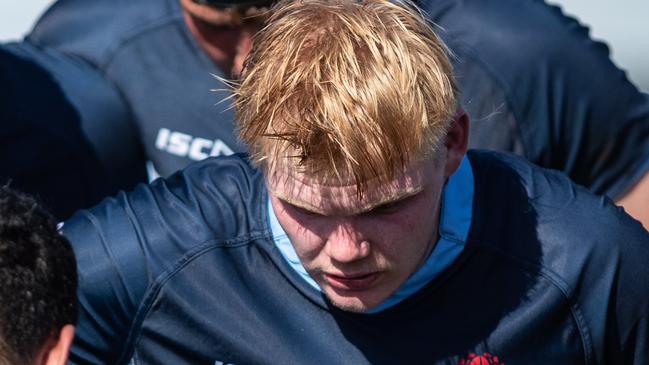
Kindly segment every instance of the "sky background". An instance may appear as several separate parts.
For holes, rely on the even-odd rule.
[[[592,37],[600,40],[604,40],[610,45],[613,60],[620,67],[626,70],[631,80],[645,92],[649,92],[649,20],[647,16],[649,12],[649,0],[548,0],[552,3],[561,5],[566,13],[577,17],[583,23],[590,26]],[[22,38],[40,15],[53,1],[49,0],[0,0],[0,42],[5,42]]]

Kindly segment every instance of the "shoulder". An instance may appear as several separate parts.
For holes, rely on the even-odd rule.
[[[608,240],[615,244],[623,244],[624,239],[620,235],[636,236],[638,240],[647,241],[647,233],[640,224],[625,213],[623,209],[615,205],[609,198],[593,194],[583,187],[574,183],[562,172],[537,166],[516,155],[498,152],[474,150],[469,153],[476,178],[476,194],[480,203],[486,207],[482,210],[493,209],[505,214],[517,215],[519,209],[533,215],[533,226],[541,238],[555,236],[553,240],[569,241],[574,240],[602,241]],[[500,207],[495,203],[504,199],[513,199]],[[514,208],[510,214],[503,210]],[[589,245],[582,241],[581,247]]]
[[[587,49],[602,56],[604,61],[608,60],[609,51],[604,43],[592,41],[589,36],[589,30],[575,19],[565,15],[559,7],[549,5],[542,1],[524,1],[508,0],[492,3],[476,0],[459,2],[437,1],[426,1],[424,7],[433,21],[441,27],[440,34],[450,44],[461,47],[478,57],[494,63],[493,67],[509,66],[520,69],[555,61],[557,65],[572,61],[566,58],[566,52],[580,58],[579,53]],[[577,44],[581,45],[578,50],[572,48]]]
[[[68,53],[79,55],[93,63],[101,66],[118,48],[149,29],[182,20],[179,2],[174,0],[109,1],[103,0],[90,1],[76,0],[58,0],[50,7],[38,21],[31,32],[27,37],[28,41],[38,45],[54,47]]]
[[[231,253],[246,250],[256,239],[269,236],[266,211],[266,195],[261,175],[240,156],[212,158],[193,164],[166,179],[159,179],[148,185],[141,184],[133,191],[109,198],[91,209],[78,212],[62,226],[63,233],[70,241],[75,252],[79,275],[79,300],[81,311],[77,329],[77,339],[71,357],[71,362],[116,362],[123,357],[129,358],[134,335],[148,307],[161,289],[172,277],[185,277],[179,273],[198,267],[205,268],[205,258],[211,263],[226,262]]]
[[[561,173],[537,167],[519,157],[495,152],[482,152],[474,151],[469,154],[475,177],[474,215],[469,240],[470,246],[498,260],[498,265],[513,268],[518,274],[532,278],[535,283],[546,282],[562,295],[562,308],[569,308],[571,316],[580,329],[585,346],[603,363],[630,363],[634,355],[641,364],[649,331],[649,264],[649,232],[605,197],[597,196],[574,184]]]
[[[592,297],[591,291],[607,286],[623,286],[649,300],[649,233],[636,221],[605,197],[593,195],[584,188],[574,184],[562,173],[537,167],[517,156],[493,152],[475,151],[470,154],[476,183],[476,234],[484,246],[512,259],[537,267],[569,296]],[[602,296],[615,294],[608,289],[599,292]]]
[[[200,249],[201,245],[209,244],[224,245],[237,244],[249,241],[252,237],[265,235],[268,231],[265,212],[266,191],[261,174],[250,166],[241,155],[228,157],[210,158],[193,164],[165,179],[159,179],[148,185],[140,184],[135,190],[107,199],[91,209],[77,213],[65,223],[63,231],[72,243],[80,257],[98,254],[107,250],[118,252],[125,261],[115,263],[124,266],[129,260],[144,260],[152,271],[159,274],[171,267],[174,263]]]

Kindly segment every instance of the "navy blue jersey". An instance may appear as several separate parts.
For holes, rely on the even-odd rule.
[[[513,151],[542,166],[563,171],[575,181],[597,193],[619,198],[643,176],[649,172],[649,95],[640,92],[610,60],[607,45],[589,38],[587,29],[575,20],[564,15],[558,7],[550,6],[539,0],[466,1],[426,0],[423,5],[433,20],[443,28],[440,34],[456,54],[455,71],[462,93],[462,103],[472,119],[470,141],[472,147]]]
[[[138,157],[137,149],[129,148],[137,145],[136,129],[129,124],[128,111],[118,97],[118,93],[92,68],[82,61],[67,57],[54,50],[44,50],[25,43],[0,45],[0,170],[0,184],[10,181],[12,186],[38,196],[59,219],[65,219],[78,209],[92,206],[108,194],[114,194],[121,188],[130,187],[144,178],[144,169],[137,169],[133,163]]]
[[[147,157],[152,161],[158,173],[165,176],[183,167],[189,162],[216,155],[226,155],[243,150],[233,133],[234,112],[229,102],[219,102],[230,95],[229,91],[212,91],[228,88],[213,76],[228,76],[216,67],[194,39],[184,22],[179,0],[101,1],[66,0],[56,2],[44,15],[27,39],[29,43],[54,47],[62,52],[80,57],[99,68],[106,77],[116,84],[128,102],[139,129]]]
[[[469,1],[431,0],[422,2],[431,19],[443,27],[439,32],[456,54],[456,73],[463,93],[462,101],[472,118],[471,146],[516,152],[538,164],[565,172],[575,181],[597,192],[619,199],[649,168],[649,96],[640,93],[611,62],[605,45],[590,40],[586,30],[575,21],[562,15],[558,9],[537,0]],[[50,46],[82,58],[93,64],[121,89],[132,108],[147,155],[161,175],[168,175],[191,161],[244,150],[233,136],[233,115],[229,102],[217,103],[230,93],[209,91],[227,88],[210,75],[224,76],[196,42],[184,23],[179,0],[108,1],[58,0],[41,19],[27,39],[31,43]]]
[[[275,245],[269,224],[268,195],[262,175],[239,156],[209,159],[192,165],[181,172],[105,201],[91,210],[79,212],[64,224],[64,232],[74,245],[79,267],[81,313],[71,357],[71,363],[204,364],[465,364],[477,358],[495,364],[646,364],[649,360],[649,233],[606,198],[596,197],[558,173],[538,168],[516,156],[474,151],[469,153],[474,179],[473,213],[464,250],[447,269],[405,300],[385,310],[371,314],[349,313],[333,307],[289,265]]]

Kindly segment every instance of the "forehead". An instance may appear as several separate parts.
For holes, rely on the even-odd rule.
[[[268,174],[266,179],[269,192],[275,197],[294,205],[325,215],[351,215],[364,212],[382,204],[395,201],[414,195],[423,190],[431,182],[435,165],[431,159],[414,163],[402,172],[398,173],[389,183],[379,183],[377,179],[369,181],[362,197],[358,196],[356,183],[344,184],[323,183],[305,174],[293,172],[285,168]]]

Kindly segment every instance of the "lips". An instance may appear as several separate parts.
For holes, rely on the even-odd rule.
[[[340,290],[351,291],[361,291],[370,289],[379,276],[379,272],[368,273],[349,275],[345,275],[323,274],[326,281],[332,288]]]

